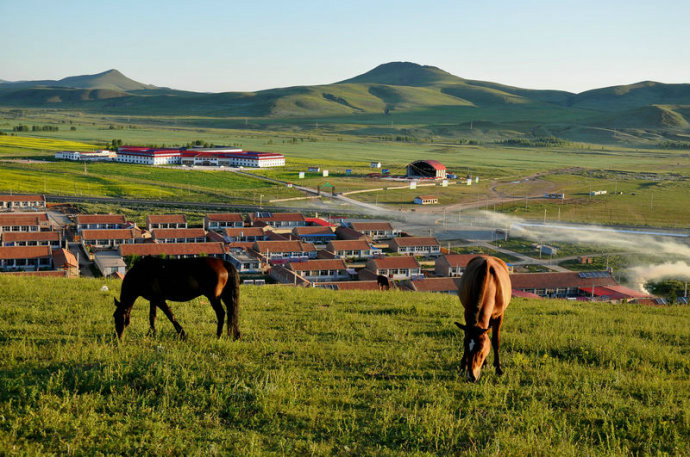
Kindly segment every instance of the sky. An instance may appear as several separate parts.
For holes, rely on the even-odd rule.
[[[690,0],[572,0],[412,1],[403,0],[335,1],[214,1],[100,0],[82,1],[60,0],[0,0],[0,80],[58,79],[69,76],[98,73],[115,68],[134,80],[159,86],[206,92],[248,91],[297,85],[328,84],[353,77],[389,61],[406,61],[435,66],[463,78],[502,83],[523,88],[567,90],[573,92],[649,80],[670,83],[690,83]]]

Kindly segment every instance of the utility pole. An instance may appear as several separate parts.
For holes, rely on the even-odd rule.
[[[544,218],[543,222],[545,225],[546,221],[547,209],[545,207],[544,212]]]

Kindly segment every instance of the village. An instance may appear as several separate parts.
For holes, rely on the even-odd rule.
[[[184,214],[148,215],[143,228],[119,214],[87,214],[65,215],[50,209],[42,195],[0,195],[0,274],[72,277],[87,276],[122,277],[139,257],[150,256],[181,258],[208,256],[221,258],[232,263],[240,273],[243,285],[263,285],[269,283],[340,290],[382,290],[379,277],[386,277],[392,289],[457,294],[458,282],[467,264],[476,254],[455,252],[450,247],[442,247],[435,237],[405,233],[389,221],[362,220],[341,216],[321,217],[292,212],[209,213],[204,216],[202,226],[190,226]],[[510,265],[513,296],[536,298],[557,298],[575,300],[664,304],[663,299],[619,285],[611,269],[599,271],[516,272]]]

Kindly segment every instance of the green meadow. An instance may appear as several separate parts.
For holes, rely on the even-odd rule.
[[[123,343],[114,342],[112,311],[120,283],[111,280],[2,277],[0,283],[0,447],[3,455],[220,455],[525,456],[593,456],[690,455],[690,338],[686,307],[650,307],[543,300],[513,300],[507,311],[503,334],[502,360],[506,374],[498,378],[489,367],[476,385],[465,381],[459,367],[461,338],[452,321],[462,319],[458,298],[446,295],[399,292],[342,292],[274,286],[242,288],[240,324],[244,340],[214,339],[215,315],[205,298],[171,307],[191,337],[185,343],[176,339],[171,324],[159,315],[157,338],[146,337],[148,304],[138,301]]]
[[[55,150],[100,148],[113,139],[120,139],[125,144],[180,146],[198,140],[217,145],[230,145],[246,149],[284,153],[287,158],[287,167],[279,169],[247,170],[258,175],[315,188],[329,183],[339,192],[386,188],[379,191],[354,194],[353,199],[411,210],[414,197],[421,194],[436,194],[441,205],[470,204],[481,207],[485,201],[493,211],[495,198],[514,199],[497,205],[495,210],[533,219],[561,221],[648,226],[687,227],[690,223],[690,194],[687,190],[690,162],[687,150],[656,148],[652,146],[578,143],[568,142],[551,147],[526,147],[508,146],[489,139],[471,144],[457,140],[451,135],[431,135],[398,142],[395,135],[354,128],[340,132],[292,117],[289,124],[280,124],[278,119],[266,120],[266,124],[224,125],[200,122],[197,126],[194,116],[132,116],[98,115],[66,111],[25,109],[20,119],[13,119],[10,111],[0,111],[0,129],[9,134],[0,136],[0,192],[33,192],[66,195],[82,195],[186,201],[205,201],[247,204],[301,196],[300,192],[281,185],[221,171],[188,170],[177,167],[163,169],[124,164],[82,164],[57,162],[52,159]],[[379,161],[394,174],[403,174],[408,163],[428,158],[439,160],[462,178],[468,173],[481,178],[478,186],[421,187],[416,190],[389,189],[404,183],[368,178],[370,161]],[[20,132],[12,136],[11,128],[19,123],[58,126],[58,131]],[[566,201],[526,200],[522,196],[540,196],[545,192],[565,192]],[[330,170],[328,178],[309,172],[301,181],[297,176],[311,165]],[[589,199],[589,190],[607,190],[608,195]],[[358,120],[365,125],[366,115]]]

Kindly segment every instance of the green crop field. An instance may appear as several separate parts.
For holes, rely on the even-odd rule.
[[[451,323],[462,315],[456,296],[399,292],[341,292],[273,286],[241,288],[241,324],[244,340],[214,339],[215,315],[205,299],[171,306],[190,336],[187,342],[176,340],[171,325],[159,315],[157,338],[146,337],[148,305],[138,301],[123,344],[113,341],[113,301],[120,284],[113,280],[0,277],[0,447],[2,455],[229,455],[518,456],[575,456],[690,455],[690,337],[686,307],[650,308],[630,305],[514,300],[507,310],[503,336],[502,358],[506,375],[497,377],[490,368],[476,385],[465,381],[459,370],[461,336]]]

